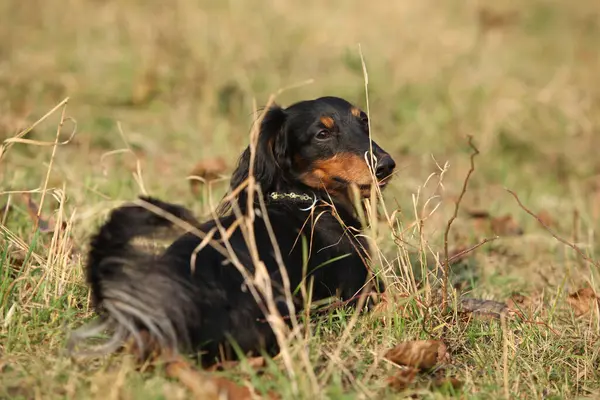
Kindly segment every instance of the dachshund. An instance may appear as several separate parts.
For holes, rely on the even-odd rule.
[[[116,351],[131,339],[141,350],[151,342],[161,347],[199,355],[200,363],[205,366],[246,355],[276,355],[280,350],[275,331],[269,321],[269,315],[278,314],[289,323],[295,311],[310,303],[335,298],[353,307],[374,288],[383,292],[383,285],[370,270],[368,244],[359,234],[362,229],[355,204],[388,184],[396,165],[391,156],[371,140],[367,114],[343,99],[331,96],[296,103],[286,108],[274,105],[265,110],[258,127],[255,148],[245,148],[231,177],[230,190],[221,203],[217,216],[209,222],[199,223],[188,209],[147,196],[115,209],[91,241],[86,270],[94,306],[100,317],[95,325],[82,327],[71,335],[70,347],[107,329],[112,335],[95,349],[103,353]],[[160,254],[135,246],[135,239],[151,236],[156,231],[180,222],[188,229]]]

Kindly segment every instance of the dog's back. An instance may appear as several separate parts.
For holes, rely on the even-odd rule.
[[[218,357],[235,358],[234,345],[243,353],[264,351],[274,355],[278,350],[277,341],[267,320],[269,313],[263,285],[253,295],[249,282],[238,269],[242,265],[251,279],[257,277],[251,254],[251,247],[256,246],[257,255],[265,267],[269,280],[267,290],[271,291],[277,311],[285,318],[289,317],[288,295],[293,297],[293,307],[301,307],[304,301],[299,294],[300,285],[310,286],[313,301],[331,297],[341,290],[346,299],[358,292],[366,280],[367,271],[355,247],[365,245],[347,234],[330,213],[320,215],[318,229],[304,216],[294,214],[289,204],[275,204],[268,207],[268,219],[258,216],[253,223],[254,238],[249,242],[239,227],[230,231],[228,242],[232,257],[227,257],[208,245],[199,250],[202,239],[193,233],[184,234],[162,254],[156,255],[137,248],[131,243],[135,238],[148,235],[178,219],[194,224],[200,231],[209,232],[217,227],[215,220],[199,226],[188,211],[178,206],[147,198],[146,202],[158,209],[150,210],[147,205],[127,205],[115,210],[91,242],[88,265],[88,278],[94,301],[107,327],[115,333],[101,350],[112,351],[126,339],[133,338],[141,350],[148,346],[146,332],[158,345],[174,350],[181,349],[204,352],[203,363],[210,364]],[[236,220],[233,215],[218,220],[223,230],[229,230]],[[75,331],[74,340],[87,338],[91,332]],[[222,243],[220,233],[214,232],[213,240]],[[171,219],[157,215],[157,211],[171,215]],[[238,264],[230,260],[234,256]]]
[[[267,205],[267,217],[258,212],[252,224],[252,238],[247,231],[247,227],[231,227],[239,221],[232,215],[220,219],[221,230],[229,233],[227,240],[231,255],[225,256],[208,245],[197,251],[203,239],[192,233],[186,234],[169,247],[162,259],[195,272],[190,276],[196,291],[195,306],[199,313],[199,324],[192,332],[192,342],[196,350],[202,348],[204,362],[210,363],[220,355],[230,358],[235,358],[231,342],[243,353],[265,351],[270,354],[276,354],[278,350],[277,341],[267,320],[270,313],[266,299],[268,292],[278,313],[289,323],[290,307],[299,311],[309,300],[315,301],[339,295],[347,299],[355,296],[366,282],[368,273],[360,254],[365,255],[365,243],[346,233],[344,229],[331,213],[320,208],[315,209],[314,218],[308,217],[306,213],[299,213],[297,204],[272,203]],[[263,273],[257,273],[257,267],[251,256],[251,251],[256,251],[256,257],[264,268]],[[216,222],[212,221],[200,226],[201,231],[208,232],[215,228]],[[311,299],[303,299],[299,288],[303,284],[311,294]],[[213,240],[222,243],[220,232],[214,232]],[[246,277],[239,271],[240,267],[247,273]]]

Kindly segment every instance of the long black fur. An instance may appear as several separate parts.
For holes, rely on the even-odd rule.
[[[114,334],[98,351],[114,351],[127,339],[134,338],[142,348],[146,341],[142,332],[161,346],[188,352],[199,352],[203,365],[209,365],[223,358],[236,358],[235,345],[245,354],[264,352],[275,355],[279,349],[274,333],[266,319],[265,304],[253,296],[243,276],[229,258],[209,244],[198,251],[202,239],[192,231],[183,235],[161,254],[156,255],[133,246],[134,238],[149,236],[158,228],[171,226],[169,219],[155,213],[144,204],[132,204],[115,209],[91,241],[87,269],[87,279],[102,322],[97,326],[76,331],[72,338],[72,345],[107,328]],[[294,296],[294,307],[301,307],[304,303],[299,291],[295,291],[301,284],[312,285],[312,302],[338,295],[343,300],[355,299],[369,287],[368,248],[365,239],[354,235],[362,228],[349,201],[348,192],[351,182],[365,187],[364,176],[354,175],[327,179],[331,184],[316,185],[307,176],[314,173],[317,163],[335,159],[340,154],[361,156],[372,147],[379,162],[377,169],[378,180],[387,179],[395,166],[390,156],[374,143],[370,144],[363,113],[356,118],[356,110],[345,100],[329,97],[295,104],[286,109],[276,106],[267,111],[260,128],[255,158],[254,175],[262,193],[284,192],[308,193],[317,200],[312,210],[303,211],[311,202],[265,198],[267,216],[261,213],[257,194],[251,203],[257,212],[253,223],[254,237],[259,257],[268,271],[279,312],[287,318],[290,311],[285,303],[284,283],[269,232],[267,219],[276,238]],[[216,221],[199,224],[187,209],[155,199],[143,198],[144,202],[190,224],[204,233],[212,232],[216,241],[221,240]],[[227,240],[239,260],[252,277],[255,269],[246,240],[238,226]],[[243,190],[237,198],[223,205],[228,213],[219,217],[218,224],[228,230],[237,219],[233,209],[247,215],[247,193]],[[246,148],[232,177],[231,188],[235,189],[249,177],[250,150]],[[336,122],[324,135],[320,119],[324,114]]]

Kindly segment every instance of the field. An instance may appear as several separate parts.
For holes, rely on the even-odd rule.
[[[358,316],[342,308],[314,320],[286,349],[291,365],[279,356],[258,370],[247,362],[205,375],[202,379],[250,388],[282,398],[381,399],[385,398],[546,399],[600,398],[600,254],[600,84],[600,3],[594,0],[404,1],[367,3],[351,0],[284,2],[185,0],[169,1],[65,0],[61,2],[4,0],[0,4],[0,257],[0,399],[184,399],[192,395],[181,382],[167,377],[162,367],[139,366],[125,355],[75,361],[64,354],[68,333],[93,317],[83,270],[88,239],[112,207],[144,193],[184,204],[206,219],[226,189],[226,180],[191,190],[190,178],[198,163],[217,167],[225,179],[248,142],[255,111],[274,94],[279,105],[330,94],[343,97],[369,111],[374,139],[395,157],[399,168],[380,208],[389,218],[374,219],[366,232],[375,244],[374,266],[385,276],[389,289],[388,302],[371,314]],[[386,350],[415,339],[444,341],[446,353],[432,369],[416,374],[385,359]],[[451,259],[447,309],[440,302],[445,234]],[[466,299],[491,300],[482,310]],[[446,231],[459,199],[458,216]]]

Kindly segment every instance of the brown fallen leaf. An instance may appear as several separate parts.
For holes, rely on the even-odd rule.
[[[207,371],[220,371],[233,368],[239,365],[241,363],[238,361],[233,361],[227,360],[207,368]],[[264,368],[266,365],[266,360],[262,357],[250,357],[245,360],[252,369],[257,370]]]
[[[23,250],[18,250],[9,253],[10,266],[9,271],[10,276],[16,278],[24,268],[27,257],[27,253]]]
[[[600,311],[600,298],[591,287],[585,287],[573,293],[568,296],[567,301],[573,309],[576,317],[582,316],[595,309]]]
[[[484,32],[507,27],[513,25],[518,21],[519,15],[517,11],[511,10],[513,11],[501,12],[497,11],[486,8],[480,8],[478,14],[478,22],[480,27]]]
[[[31,219],[35,222],[37,221],[37,225],[40,232],[47,233],[53,233],[57,229],[56,224],[55,218],[53,217],[44,218],[41,216],[38,217],[38,213],[39,207],[35,201],[31,197],[30,193],[23,193],[22,196],[26,203],[27,208],[27,212]],[[61,230],[65,229],[67,225],[66,221],[62,221],[61,225],[59,229]]]
[[[446,346],[441,340],[416,340],[402,343],[387,351],[384,357],[390,361],[395,363],[401,365],[423,369],[431,369],[439,363],[445,362],[450,358]]]
[[[8,216],[11,210],[12,210],[12,206],[9,201],[7,203],[0,207],[0,222],[3,224],[5,224]]]
[[[227,165],[225,161],[222,157],[216,157],[203,160],[197,163],[190,173],[190,186],[193,193],[197,194],[201,184],[215,180],[220,178],[223,173],[228,169]]]
[[[502,314],[506,314],[510,311],[507,304],[490,300],[477,299],[471,298],[466,298],[461,300],[459,307],[459,313],[468,314],[481,318],[491,318],[498,319]]]
[[[387,292],[380,295],[374,295],[379,297],[378,298],[368,315],[378,319],[381,318],[381,322],[385,325],[388,323],[387,318],[388,315],[401,316],[407,318],[411,317],[415,311],[415,307],[419,308],[419,304],[412,300],[410,294],[398,293],[391,294]]]
[[[555,223],[554,220],[551,215],[547,210],[543,209],[537,213],[537,215],[539,219],[542,223],[548,227],[552,227]]]
[[[414,381],[419,370],[415,368],[407,368],[399,371],[391,377],[387,378],[386,382],[390,388],[396,391],[400,391],[404,390],[410,386]]]
[[[506,304],[509,310],[514,313],[523,317],[529,318],[540,311],[543,306],[543,300],[541,294],[535,294],[531,296],[527,296],[519,293],[513,293],[510,298],[507,299]]]
[[[166,367],[167,375],[178,380],[191,391],[195,399],[210,400],[230,399],[233,400],[251,400],[259,396],[247,387],[238,384],[224,377],[217,377],[202,371],[197,370],[184,360],[179,359],[168,363]],[[275,400],[277,396],[269,393],[268,398]]]
[[[511,215],[504,215],[506,216],[492,218],[490,221],[491,225],[491,229],[494,234],[501,236],[518,236],[524,234],[522,229]]]
[[[482,232],[487,234],[492,233],[499,236],[515,236],[522,235],[523,231],[516,220],[512,216],[508,214],[501,217],[494,217],[488,212],[484,210],[468,210],[467,213],[468,217],[472,219],[476,231]]]
[[[9,364],[8,360],[0,359],[0,373],[4,372],[4,370]]]

